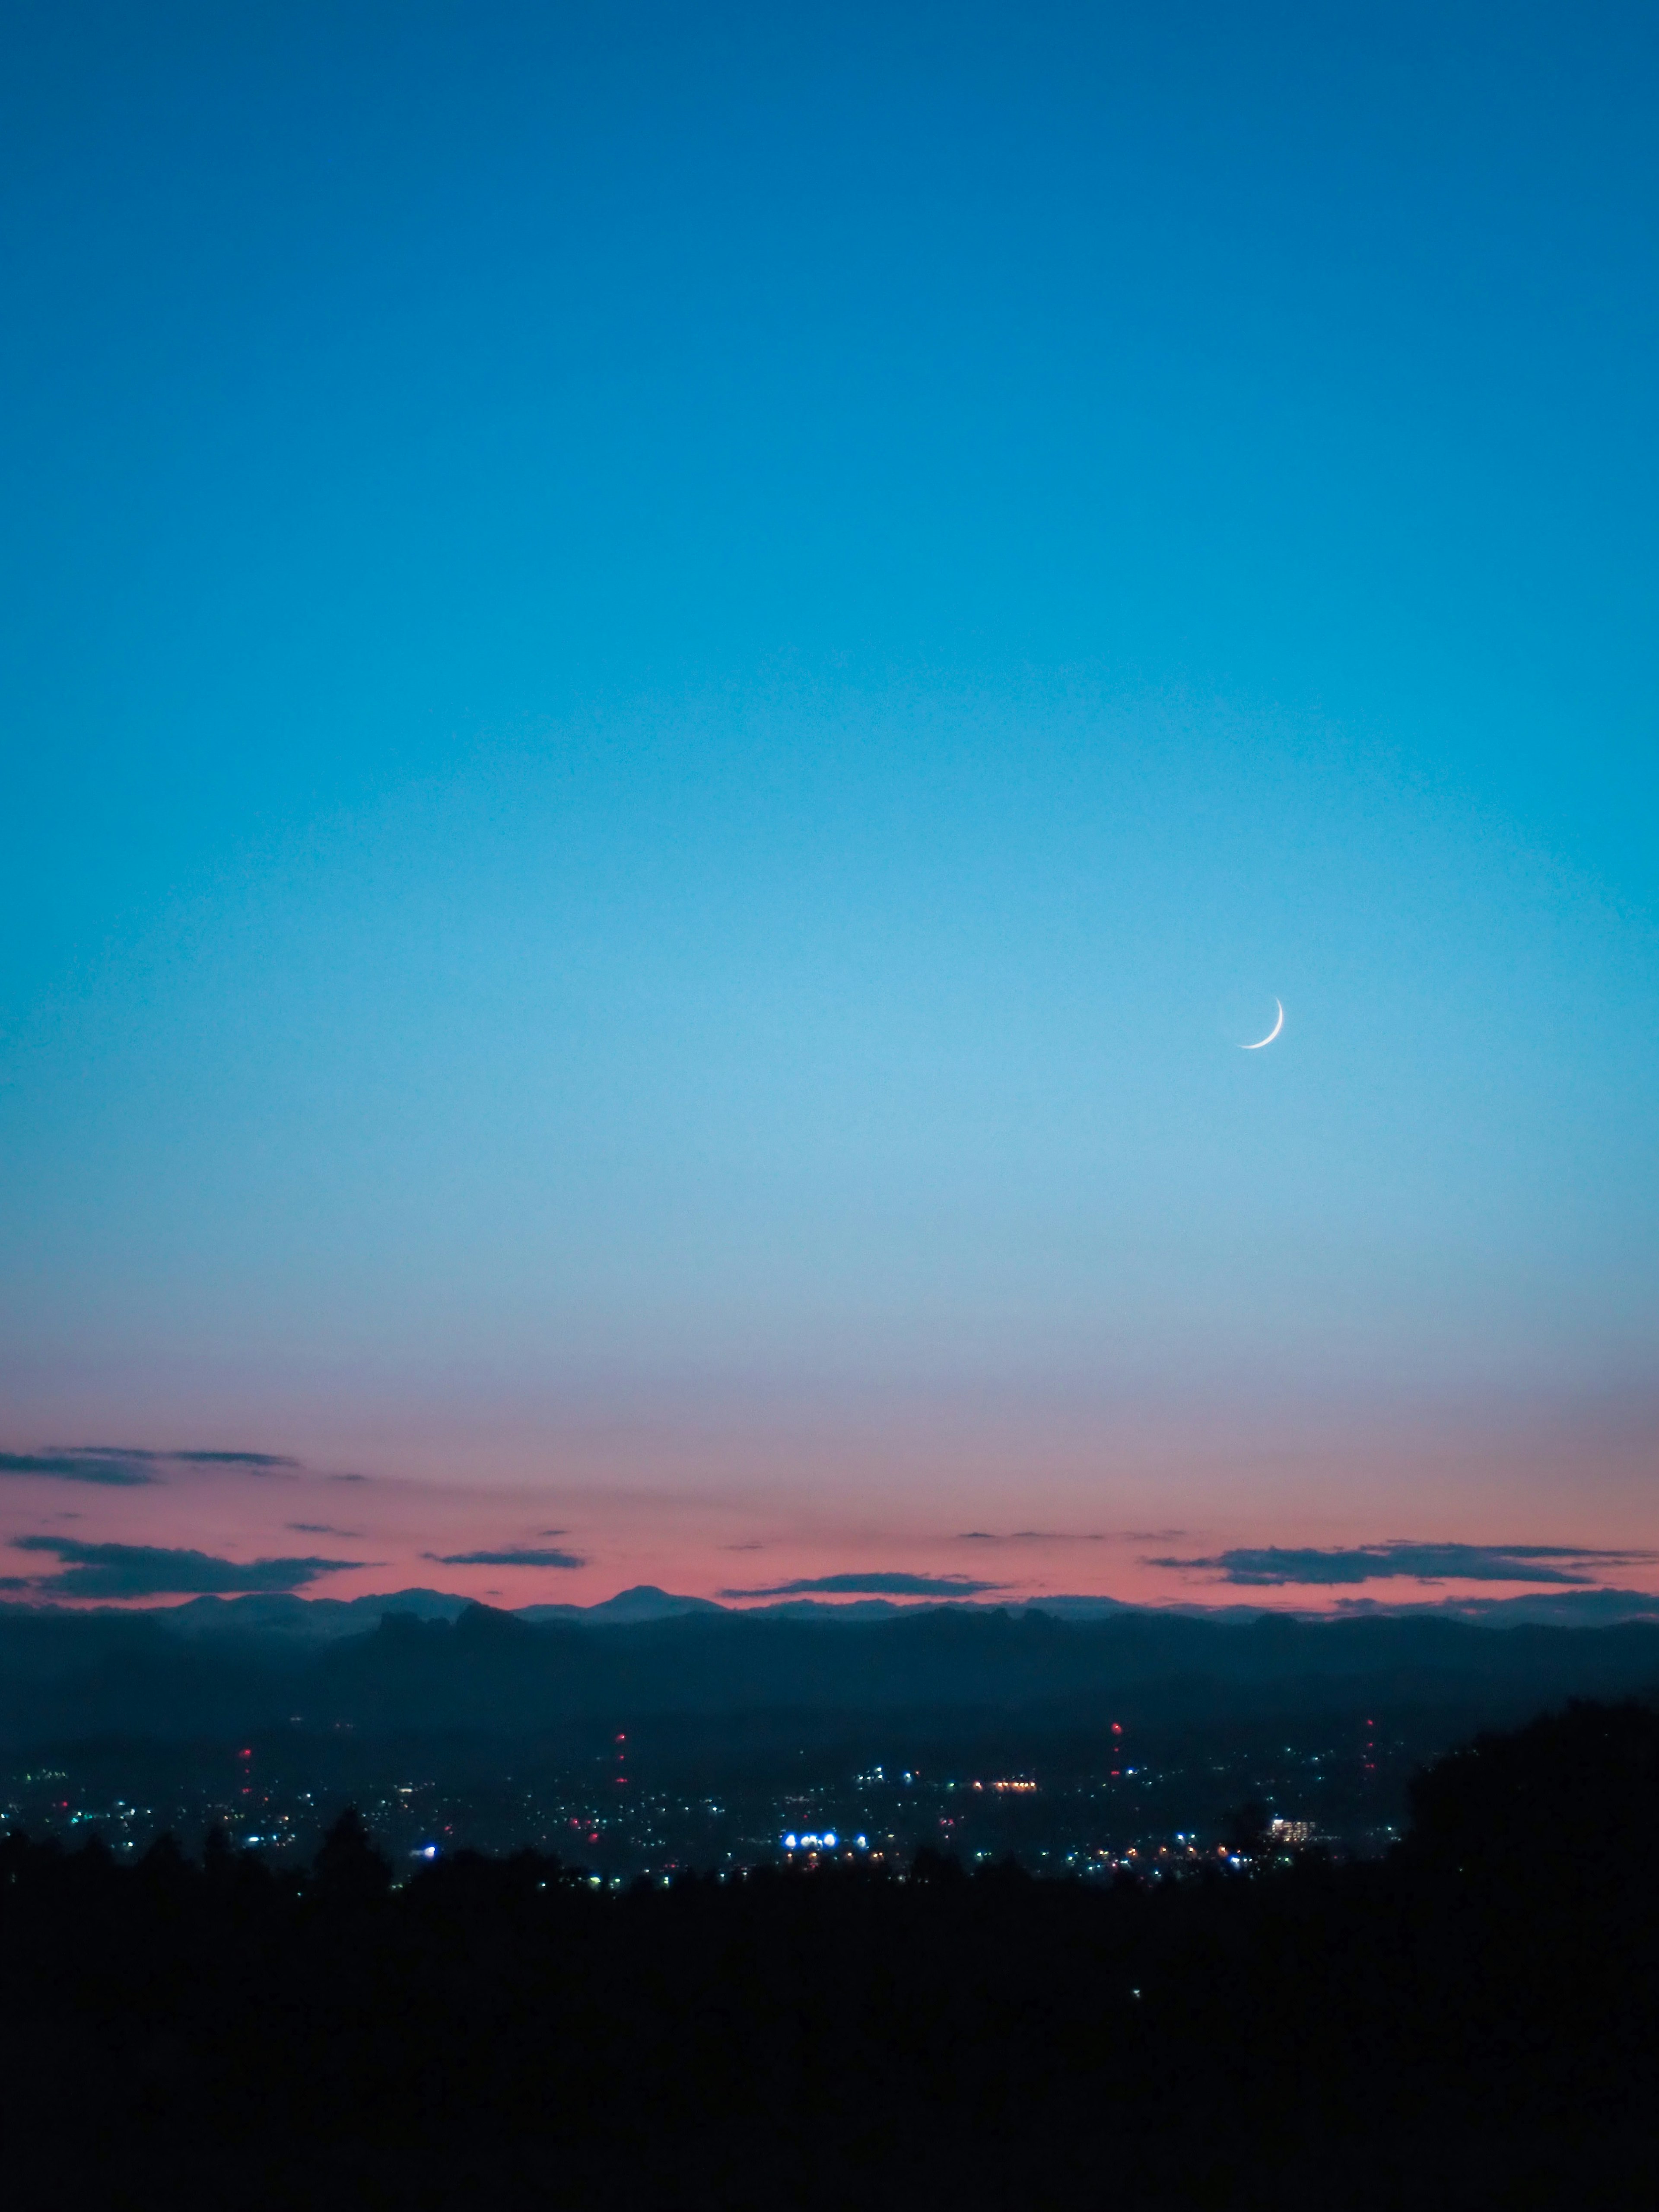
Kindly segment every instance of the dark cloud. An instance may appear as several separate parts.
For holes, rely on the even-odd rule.
[[[1178,1540],[1188,1534],[1181,1528],[1168,1528],[1157,1530],[1129,1530],[1082,1532],[1025,1528],[1009,1532],[993,1532],[977,1529],[959,1533],[955,1540],[996,1543],[1018,1543],[1027,1542],[1059,1545],[1103,1543],[1121,1543]]]
[[[71,1451],[41,1454],[0,1453],[0,1477],[38,1477],[118,1486],[149,1485],[158,1479],[144,1467],[117,1456]]]
[[[135,1463],[176,1462],[239,1466],[259,1471],[297,1468],[301,1462],[289,1456],[245,1451],[213,1449],[183,1449],[85,1445],[52,1448],[68,1455]]]
[[[298,1589],[326,1574],[363,1565],[364,1562],[313,1557],[261,1559],[243,1564],[193,1550],[112,1543],[88,1543],[59,1536],[32,1535],[12,1540],[16,1550],[52,1555],[60,1562],[61,1571],[36,1579],[30,1586],[41,1595],[56,1597],[115,1599],[163,1595],[286,1592]]]
[[[231,1467],[259,1475],[295,1471],[301,1463],[286,1456],[256,1452],[78,1445],[50,1447],[36,1454],[0,1453],[0,1475],[39,1476],[118,1486],[153,1484],[160,1479],[153,1470],[170,1465]]]
[[[1096,1532],[1062,1532],[1027,1529],[1000,1533],[975,1529],[961,1533],[956,1540],[983,1542],[1036,1542],[1055,1544],[1100,1542],[1112,1540],[1108,1535]]]
[[[1426,1544],[1397,1540],[1376,1545],[1325,1549],[1285,1547],[1236,1548],[1205,1558],[1154,1558],[1142,1563],[1153,1566],[1213,1571],[1225,1583],[1243,1586],[1340,1585],[1396,1577],[1581,1586],[1594,1584],[1606,1568],[1650,1562],[1659,1554],[1643,1551],[1600,1551],[1565,1546]]]
[[[291,1521],[285,1525],[290,1530],[298,1533],[322,1534],[347,1538],[360,1538],[365,1534],[362,1530],[329,1524],[302,1521]]]
[[[483,1550],[448,1556],[427,1553],[422,1556],[435,1563],[451,1565],[520,1566],[575,1570],[587,1564],[582,1557],[560,1550],[514,1547],[494,1551]]]
[[[173,1453],[166,1455],[178,1462],[189,1464],[208,1464],[242,1468],[257,1474],[270,1474],[297,1470],[302,1463],[296,1459],[283,1455],[234,1451],[192,1450]]]
[[[763,1588],[724,1589],[719,1594],[725,1598],[753,1598],[821,1595],[969,1596],[996,1589],[1003,1585],[957,1576],[940,1577],[896,1571],[878,1571],[867,1573],[848,1573],[794,1580]]]
[[[331,1475],[325,1479],[331,1481],[342,1484],[363,1484],[368,1482],[370,1479],[364,1474],[354,1473],[347,1473]]]

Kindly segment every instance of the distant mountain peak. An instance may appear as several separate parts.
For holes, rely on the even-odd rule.
[[[692,1613],[720,1613],[726,1609],[713,1600],[669,1593],[654,1585],[639,1583],[584,1609],[587,1620],[628,1622],[679,1617]]]

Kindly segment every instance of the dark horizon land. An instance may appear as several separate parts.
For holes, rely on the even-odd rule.
[[[1658,2154],[1659,1808],[1659,16],[1632,2],[805,0],[11,0],[0,27],[0,2170],[33,2201],[323,2204],[1172,2208],[1645,2201]]]
[[[1125,1868],[1177,1871],[1221,1849],[1241,1803],[1346,1856],[1376,1857],[1401,1834],[1411,1774],[1484,1727],[1514,1725],[1565,1698],[1659,1693],[1659,1620],[1639,1616],[1595,1627],[1423,1615],[1211,1617],[1075,1602],[1074,1614],[967,1604],[859,1611],[805,1601],[757,1613],[641,1589],[590,1609],[507,1614],[428,1591],[344,1605],[293,1599],[204,1600],[162,1612],[0,1611],[0,1800],[14,1825],[74,1842],[96,1835],[127,1860],[165,1832],[194,1841],[218,1826],[234,1844],[297,1863],[345,1803],[401,1861],[469,1848],[550,1850],[613,1881],[805,1862],[823,1838],[892,1863],[927,1845],[976,1863],[1012,1856],[1033,1872],[1107,1880]]]

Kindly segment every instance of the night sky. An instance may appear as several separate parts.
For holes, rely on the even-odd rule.
[[[161,1600],[251,1588],[343,1595],[419,1583],[516,1602],[594,1600],[643,1580],[690,1592],[1058,1593],[1313,1606],[1659,1584],[1659,790],[1655,738],[1659,23],[1646,6],[817,5],[22,4],[9,10],[0,80],[0,1574],[18,1595]]]

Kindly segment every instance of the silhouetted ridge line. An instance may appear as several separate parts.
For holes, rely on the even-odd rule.
[[[861,1626],[709,1608],[596,1626],[561,1618],[532,1620],[434,1593],[409,1593],[322,1638],[293,1632],[290,1598],[194,1618],[185,1632],[155,1613],[0,1608],[0,1745],[18,1747],[114,1733],[173,1738],[283,1725],[299,1713],[307,1726],[520,1733],[670,1715],[1006,1711],[1047,1726],[1082,1725],[1121,1705],[1146,1722],[1268,1711],[1320,1714],[1361,1702],[1458,1713],[1458,1727],[1513,1719],[1567,1695],[1626,1695],[1659,1681],[1659,1625],[1635,1622],[1602,1628],[1487,1627],[1438,1616],[1369,1615],[1319,1622],[1275,1613],[1233,1623],[1155,1611],[1066,1620],[1041,1611],[944,1607],[907,1610]]]

